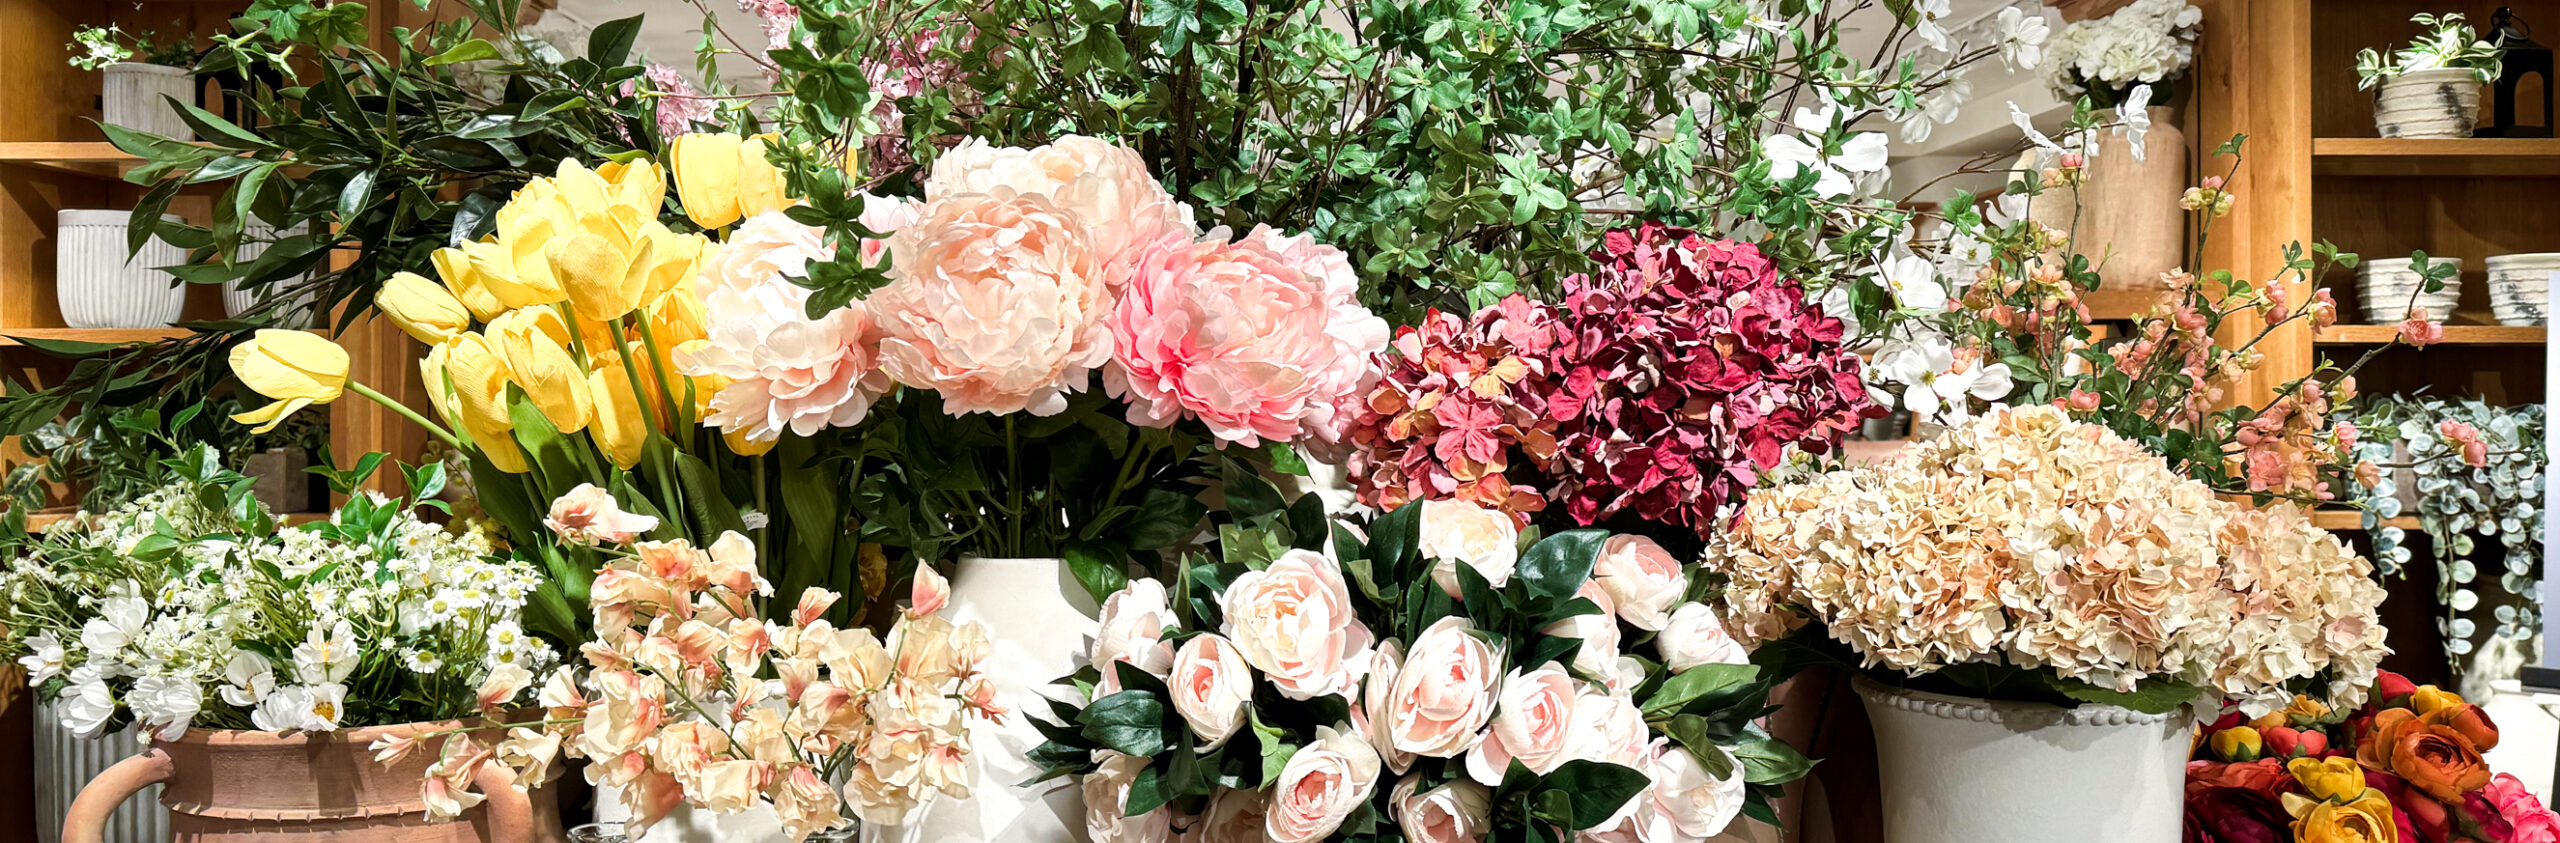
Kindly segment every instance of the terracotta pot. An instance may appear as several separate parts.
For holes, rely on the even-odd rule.
[[[392,765],[376,764],[366,747],[379,737],[449,729],[459,724],[443,722],[374,727],[327,734],[295,734],[193,729],[177,741],[155,741],[148,751],[120,762],[89,783],[72,804],[63,829],[63,843],[104,843],[104,823],[116,806],[151,784],[162,784],[161,802],[169,809],[172,840],[182,843],[287,839],[336,843],[524,843],[565,840],[550,782],[525,795],[514,790],[512,775],[502,765],[486,765],[474,785],[488,799],[453,822],[429,823],[419,788],[435,754],[424,750]]]

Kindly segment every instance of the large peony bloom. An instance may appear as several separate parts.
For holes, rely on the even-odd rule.
[[[1141,256],[1109,321],[1116,356],[1104,374],[1110,394],[1129,400],[1132,423],[1164,428],[1186,414],[1199,418],[1219,438],[1254,447],[1263,440],[1340,442],[1350,417],[1349,405],[1377,379],[1379,367],[1372,355],[1386,348],[1389,326],[1356,302],[1357,276],[1342,252],[1306,236],[1286,237],[1267,227],[1257,227],[1235,243],[1226,243],[1224,228],[1195,243],[1164,243]]]
[[[939,156],[925,185],[925,194],[930,200],[967,194],[991,194],[1003,190],[1046,197],[1058,209],[1074,215],[1087,227],[1104,283],[1115,290],[1127,281],[1140,255],[1163,240],[1189,240],[1195,232],[1192,208],[1170,196],[1149,174],[1145,161],[1132,149],[1096,138],[1070,135],[1045,146],[1029,149],[996,147],[972,138]]]
[[[809,292],[789,279],[806,273],[809,264],[833,258],[820,229],[793,222],[778,210],[748,218],[707,263],[701,278],[707,338],[686,343],[675,355],[679,370],[688,375],[721,377],[729,382],[712,397],[709,424],[756,442],[773,442],[785,428],[802,436],[859,422],[891,384],[880,368],[869,314],[859,305],[840,309],[812,321],[804,311]]]
[[[889,240],[892,282],[877,290],[866,304],[880,334],[881,363],[896,382],[940,393],[946,412],[1058,414],[1067,408],[1066,394],[1084,389],[1089,373],[1110,358],[1110,335],[1104,323],[1111,299],[1100,277],[1100,262],[1085,224],[1044,197],[997,187],[994,193],[969,193],[936,197]]]

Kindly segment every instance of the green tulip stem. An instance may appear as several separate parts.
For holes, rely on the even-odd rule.
[[[390,409],[433,434],[458,451],[467,450],[461,441],[452,433],[441,426],[428,420],[404,404],[350,379],[345,384],[346,389]]]

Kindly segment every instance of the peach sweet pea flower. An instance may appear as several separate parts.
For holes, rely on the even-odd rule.
[[[657,527],[658,519],[652,516],[624,512],[609,492],[592,484],[582,483],[551,503],[544,525],[570,543],[585,545],[620,545]]]
[[[1288,759],[1275,783],[1265,826],[1266,834],[1277,843],[1307,843],[1327,837],[1374,793],[1383,769],[1375,749],[1357,735],[1319,725],[1314,742],[1302,747]]]
[[[479,709],[485,711],[497,709],[507,705],[532,684],[534,677],[528,669],[518,664],[509,663],[499,665],[491,669],[478,688],[476,701]]]
[[[1263,570],[1242,574],[1220,597],[1224,618],[1222,632],[1254,668],[1259,669],[1283,696],[1299,700],[1351,692],[1366,673],[1374,636],[1358,619],[1338,562],[1317,552],[1299,549],[1285,553]]]
[[[910,606],[906,611],[907,616],[918,617],[936,613],[947,605],[950,595],[949,581],[929,566],[920,565],[915,573],[911,587]]]

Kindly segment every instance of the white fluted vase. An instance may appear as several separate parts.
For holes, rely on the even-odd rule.
[[[62,210],[57,212],[56,249],[56,295],[65,326],[81,329],[166,328],[182,317],[187,293],[164,268],[185,263],[185,251],[154,236],[139,252],[127,253],[127,231],[132,212],[116,210]]]
[[[260,288],[243,289],[237,279],[223,282],[221,286],[226,316],[237,317],[259,306],[264,298],[273,297],[306,283],[310,276],[305,273],[273,282]],[[275,240],[282,236],[302,233],[281,231],[263,222],[248,220],[243,223],[242,241],[233,258],[234,264],[246,264],[261,258]],[[318,291],[304,291],[294,296],[294,300],[278,318],[275,324],[285,328],[316,328],[320,322],[317,310]]]
[[[37,702],[34,714],[33,764],[35,769],[37,840],[41,843],[60,843],[62,827],[73,800],[89,782],[115,764],[139,753],[144,746],[132,729],[94,739],[82,739],[61,725],[63,706],[57,701]],[[160,786],[155,784],[117,806],[105,826],[105,839],[138,843],[167,843],[171,838],[168,810],[159,801]]]
[[[1070,779],[1024,787],[1041,770],[1028,757],[1044,740],[1029,719],[1053,717],[1042,692],[1085,663],[1100,611],[1060,558],[964,558],[958,563],[946,616],[954,622],[978,621],[988,628],[992,649],[985,671],[995,682],[997,702],[1013,713],[1004,726],[973,719],[970,725],[971,755],[979,769],[972,799],[937,798],[917,820],[888,834],[892,840],[925,843],[1081,843],[1087,839],[1081,795]]]
[[[1872,722],[1877,748],[1886,839],[1899,843],[1971,843],[2057,839],[2057,833],[2083,843],[2178,843],[2181,839],[2184,771],[2194,719],[2185,710],[2158,716],[2111,706],[2086,705],[2069,709],[2050,705],[1996,702],[1891,688],[1859,676],[1854,682]]]
[[[118,62],[103,68],[102,123],[184,141],[195,140],[195,134],[165,97],[191,104],[195,103],[197,81],[192,69],[140,62]]]

